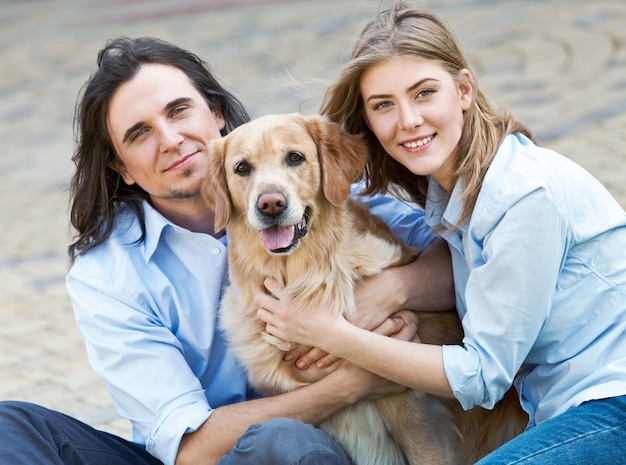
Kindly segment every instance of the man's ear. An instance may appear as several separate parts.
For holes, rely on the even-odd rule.
[[[224,129],[226,125],[224,117],[220,106],[219,105],[215,108],[210,108],[211,113],[212,113],[215,120],[216,125],[221,132]]]
[[[122,161],[117,159],[117,158],[107,164],[108,167],[119,174],[127,185],[131,185],[136,183],[133,177],[129,174]]]

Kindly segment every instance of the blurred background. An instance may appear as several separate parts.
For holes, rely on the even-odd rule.
[[[97,52],[109,38],[120,36],[156,36],[191,50],[208,62],[216,75],[240,98],[254,116],[287,112],[316,113],[324,88],[348,59],[354,39],[367,20],[388,0],[0,0],[0,398],[32,401],[74,415],[102,429],[129,437],[129,423],[118,418],[103,384],[91,370],[65,293],[64,278],[68,264],[66,249],[71,237],[68,219],[68,187],[73,168],[71,158],[74,146],[73,115],[77,94],[94,68]],[[539,142],[572,158],[597,176],[626,207],[626,4],[621,0],[427,0],[411,3],[434,10],[453,29],[462,44],[482,88],[493,101],[507,107],[533,130]]]

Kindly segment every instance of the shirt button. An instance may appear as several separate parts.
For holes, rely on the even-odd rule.
[[[213,255],[216,256],[220,254],[220,252],[219,248],[214,248],[212,251]]]

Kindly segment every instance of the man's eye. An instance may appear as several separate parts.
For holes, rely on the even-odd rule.
[[[304,155],[300,152],[296,151],[292,151],[288,153],[287,158],[287,163],[290,165],[296,165],[302,163],[305,159]]]
[[[241,176],[245,176],[249,175],[251,171],[251,167],[250,166],[247,162],[243,161],[239,162],[235,165],[235,172],[236,174]]]
[[[136,139],[140,137],[147,132],[147,129],[141,129],[137,131],[131,136],[130,141],[131,142],[135,141]]]
[[[172,110],[172,116],[174,116],[188,109],[188,106],[186,105],[182,105],[178,107],[177,107]]]

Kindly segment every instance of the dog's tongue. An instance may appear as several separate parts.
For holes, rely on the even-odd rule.
[[[294,238],[295,230],[294,225],[286,227],[275,226],[259,231],[260,237],[267,249],[272,250],[284,249],[290,246]]]

